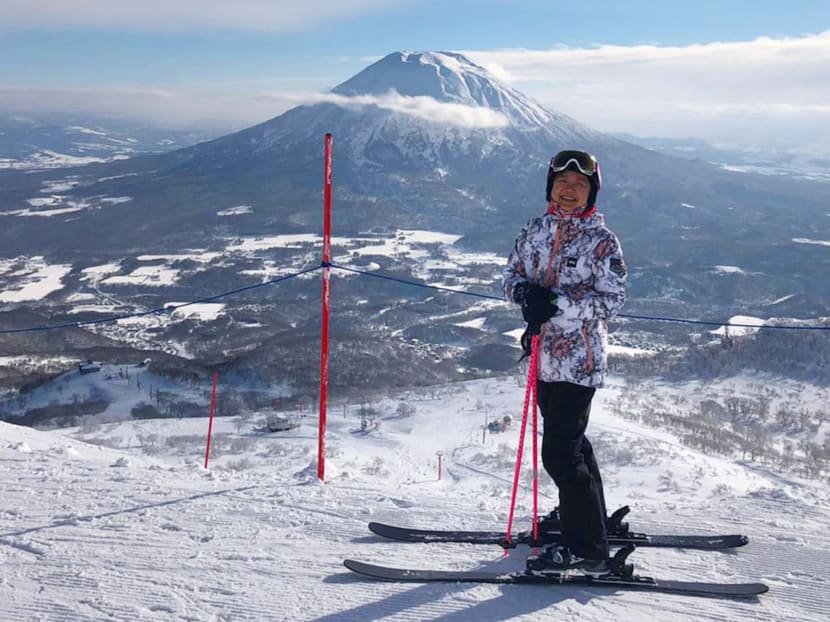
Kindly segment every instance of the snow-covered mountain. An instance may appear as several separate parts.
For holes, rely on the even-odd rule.
[[[333,402],[328,421],[326,484],[316,481],[317,421],[299,410],[285,412],[301,427],[272,435],[261,430],[266,414],[220,412],[214,424],[208,469],[204,468],[208,419],[88,420],[74,429],[39,431],[0,422],[0,564],[0,619],[146,622],[198,620],[314,621],[321,622],[432,620],[511,622],[575,618],[589,622],[659,620],[679,622],[824,622],[830,612],[826,581],[830,497],[826,484],[798,478],[776,466],[691,449],[681,443],[682,433],[656,429],[626,417],[618,404],[645,391],[616,377],[596,397],[589,433],[601,464],[609,507],[631,506],[631,528],[662,533],[743,533],[750,544],[729,552],[638,549],[631,558],[640,574],[691,581],[764,581],[771,590],[757,599],[725,600],[571,587],[395,584],[368,581],[351,574],[341,565],[344,558],[413,568],[509,571],[520,569],[531,550],[523,545],[505,555],[498,547],[395,543],[372,536],[365,525],[373,520],[417,527],[506,529],[519,433],[523,388],[509,378],[455,384],[359,402]],[[529,459],[526,452],[514,520],[516,529],[529,528],[533,511]],[[660,407],[670,413],[697,393],[668,385]],[[545,474],[540,475],[539,510],[547,513],[556,503],[556,489]],[[483,430],[487,421],[514,418],[507,431],[492,433]],[[743,378],[747,390],[758,378]]]
[[[600,133],[533,101],[457,53],[397,53],[387,56],[332,90],[327,102],[298,107],[254,127],[169,153],[46,173],[0,172],[1,326],[9,328],[110,317],[115,313],[141,312],[237,290],[319,265],[323,135],[334,134],[334,224],[336,260],[353,268],[495,295],[504,260],[521,225],[544,209],[545,169],[552,153],[568,146],[596,152],[605,172],[599,207],[621,239],[631,274],[627,313],[720,320],[735,315],[808,318],[826,315],[830,292],[819,284],[827,281],[830,185],[730,172],[705,162],[675,159]],[[409,288],[363,277],[343,279],[333,294],[339,323],[334,328],[343,362],[332,377],[355,387],[405,382],[428,383],[511,369],[516,357],[514,332],[520,320],[506,305]],[[253,383],[313,378],[313,367],[303,348],[319,336],[316,284],[300,279],[221,300],[212,315],[146,316],[139,322],[102,325],[86,347],[158,349],[206,366],[225,364]],[[631,322],[618,337],[625,343],[685,346],[710,338],[706,329]],[[56,341],[45,333],[0,338],[0,355],[48,353]],[[42,283],[47,294],[31,294]]]
[[[487,109],[504,115],[512,126],[538,130],[540,125],[552,129],[568,126],[578,134],[592,135],[596,137],[597,133],[562,114],[546,109],[520,92],[497,80],[493,74],[460,54],[448,52],[402,52],[389,55],[334,88],[331,92],[350,97],[363,97],[371,95],[383,97],[393,93],[401,96],[417,98],[424,97],[440,102]]]
[[[99,119],[72,117],[32,117],[17,115],[0,115],[0,169],[35,170],[73,167],[130,158],[142,154],[166,152],[184,147],[215,137],[216,133],[191,129],[160,128],[117,119]]]

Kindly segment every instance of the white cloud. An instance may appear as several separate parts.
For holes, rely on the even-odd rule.
[[[585,48],[558,47],[545,51],[516,49],[462,52],[546,105],[604,131],[626,131],[647,135],[693,136],[731,142],[753,142],[791,139],[830,143],[830,31],[793,38],[763,38],[740,42],[721,42],[683,46],[638,45],[629,47],[608,45]]]
[[[430,97],[420,96],[414,97],[400,95],[394,91],[382,96],[357,96],[347,97],[330,93],[320,94],[314,97],[319,101],[327,101],[342,107],[351,108],[374,106],[417,117],[426,120],[465,127],[494,128],[507,126],[511,122],[501,113],[488,108],[470,106],[454,103],[442,103]]]
[[[134,2],[114,0],[3,0],[0,4],[0,29],[21,28],[118,28],[130,30],[175,31],[194,29],[229,29],[263,31],[289,31],[303,29],[320,22],[361,13],[376,9],[390,10],[390,3],[384,0],[305,0],[298,2],[283,0],[237,0],[221,2],[198,0],[143,0]]]

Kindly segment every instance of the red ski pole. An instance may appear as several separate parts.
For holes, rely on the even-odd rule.
[[[534,543],[538,541],[538,437],[538,421],[537,410],[538,390],[537,383],[538,371],[535,366],[538,361],[538,354],[537,350],[538,346],[539,336],[535,335],[532,342],[532,351],[537,355],[534,357],[536,361],[532,363],[534,367],[532,386],[532,435],[533,439],[532,446],[533,458],[532,462],[533,478],[533,513],[532,530]]]
[[[515,506],[520,475],[528,413],[532,393],[535,397],[535,387],[537,374],[538,346],[538,335],[534,335],[532,341],[531,352],[525,396],[522,420],[520,431],[519,440],[512,492],[506,536],[506,541],[509,545],[511,541],[511,537]],[[535,398],[534,400],[534,422],[535,420]],[[534,439],[534,450],[535,448],[535,437]]]

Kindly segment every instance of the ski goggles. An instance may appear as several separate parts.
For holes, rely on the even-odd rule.
[[[599,167],[596,158],[590,154],[582,151],[574,150],[566,150],[558,153],[551,159],[550,166],[550,171],[554,173],[565,171],[573,165],[583,174],[590,177],[597,173]]]

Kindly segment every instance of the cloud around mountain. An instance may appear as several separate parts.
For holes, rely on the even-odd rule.
[[[448,102],[441,102],[429,96],[406,96],[390,90],[386,95],[365,95],[345,96],[334,93],[309,94],[297,99],[305,104],[327,102],[348,109],[357,109],[371,106],[404,114],[441,124],[480,129],[505,127],[511,123],[504,114],[488,108]]]

